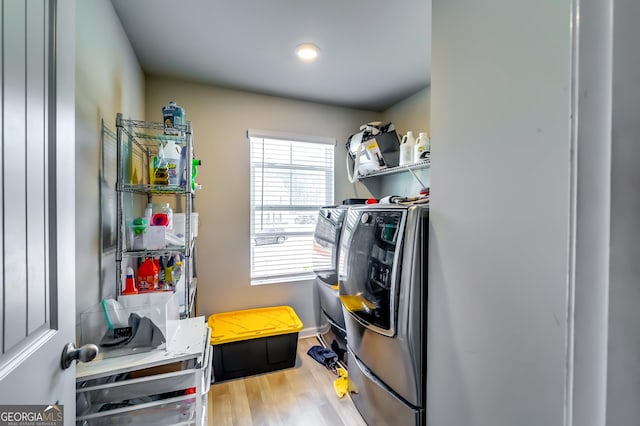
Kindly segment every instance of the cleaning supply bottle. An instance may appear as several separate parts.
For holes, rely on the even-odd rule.
[[[144,217],[146,221],[147,225],[147,226],[151,226],[152,222],[151,220],[153,213],[153,207],[152,203],[148,203],[146,209],[145,207]]]
[[[171,185],[180,185],[180,163],[181,157],[180,150],[173,140],[169,140],[166,144],[163,150],[164,161],[166,165],[168,174],[168,183]]]
[[[426,159],[426,154],[430,153],[430,140],[425,132],[420,132],[417,140],[416,141],[414,153],[414,162],[422,161]]]
[[[156,289],[157,290],[164,290],[166,287],[166,278],[164,264],[164,258],[161,256],[157,258],[154,258],[154,263],[157,268],[158,268],[158,285]]]
[[[399,165],[402,166],[407,165],[413,163],[414,159],[415,139],[412,131],[408,131],[407,134],[402,137],[400,149],[400,156]]]
[[[187,148],[188,147],[184,146],[181,148],[180,157],[180,176],[179,185],[185,189],[186,191],[186,184],[187,186],[186,177],[186,167],[188,167],[187,156]]]
[[[164,150],[162,143],[160,143],[158,147],[158,151],[157,158],[154,159],[154,179],[152,184],[159,185],[168,185],[168,174]]]
[[[184,109],[177,105],[175,101],[170,101],[168,105],[162,107],[163,118],[164,124],[164,133],[168,135],[179,135],[183,132],[178,128],[184,124]]]
[[[172,278],[173,284],[171,285],[175,288],[179,282],[182,276],[183,266],[181,257],[178,255],[176,255],[174,261],[174,266],[172,272]]]
[[[174,284],[174,279],[172,273],[175,266],[174,256],[170,256],[168,260],[164,263],[164,269],[165,289],[169,289],[173,288]]]
[[[169,203],[167,203],[162,207],[162,212],[167,214],[168,220],[167,231],[172,231],[173,229],[173,211]]]
[[[195,180],[197,175],[198,169],[198,167],[202,165],[202,161],[198,159],[193,159],[192,162],[192,171],[191,182],[192,190],[201,189],[201,185],[196,183]]]
[[[152,258],[146,258],[140,266],[138,270],[138,289],[140,292],[147,291],[154,291],[158,287],[159,279],[159,271]]]

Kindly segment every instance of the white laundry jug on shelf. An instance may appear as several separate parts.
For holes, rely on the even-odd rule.
[[[426,154],[430,153],[430,142],[429,138],[425,132],[420,132],[417,140],[416,141],[414,153],[414,163],[425,159]]]
[[[166,165],[168,173],[169,183],[171,185],[180,185],[180,150],[173,140],[169,140],[166,144],[163,150],[164,154],[164,161]]]
[[[413,135],[413,131],[408,131],[407,134],[402,137],[400,148],[400,156],[399,165],[402,166],[407,165],[413,163],[414,159],[414,150],[416,141]]]

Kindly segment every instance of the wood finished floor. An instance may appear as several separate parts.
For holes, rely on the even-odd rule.
[[[332,386],[336,376],[305,353],[310,347],[319,344],[315,337],[299,339],[296,366],[290,369],[213,384],[208,395],[208,426],[295,426],[299,425],[320,426],[366,426],[349,397],[338,398]]]

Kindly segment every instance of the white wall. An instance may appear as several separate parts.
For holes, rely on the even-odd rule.
[[[261,95],[166,79],[149,77],[146,82],[146,96],[147,116],[148,120],[161,120],[161,107],[172,99],[185,108],[186,119],[192,121],[194,132],[195,155],[204,162],[198,173],[197,180],[204,188],[197,192],[196,209],[200,215],[200,221],[197,252],[198,296],[197,306],[199,315],[273,305],[289,305],[294,308],[307,328],[316,327],[318,319],[316,290],[312,281],[254,286],[250,285],[249,194],[249,147],[245,132],[248,128],[332,137],[336,137],[335,202],[357,196],[366,197],[370,195],[361,184],[356,195],[354,187],[347,183],[345,168],[345,139],[357,130],[360,124],[379,119],[379,113],[342,108]]]
[[[100,123],[103,118],[107,125],[115,132],[115,118],[117,111],[138,119],[144,119],[144,76],[127,38],[109,0],[85,0],[77,2],[76,30],[77,34],[76,65],[76,261],[76,310],[78,315],[92,305],[99,302],[101,297],[115,293],[115,258],[107,255],[103,260],[103,272],[100,271],[99,218]],[[99,285],[102,278],[105,284],[103,288]]]
[[[640,418],[640,320],[640,193],[639,189],[640,169],[638,162],[640,155],[640,122],[637,117],[640,110],[640,61],[637,44],[640,34],[638,23],[640,16],[640,3],[634,0],[613,0],[613,58],[612,139],[613,143],[612,160],[611,259],[609,305],[609,340],[607,398],[607,426],[637,425]]]
[[[428,424],[438,426],[563,425],[567,358],[571,177],[570,79],[571,37],[570,2],[554,2],[434,0],[433,4],[432,145],[431,189],[430,288],[428,324]]]

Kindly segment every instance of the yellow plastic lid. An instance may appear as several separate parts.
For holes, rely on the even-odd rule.
[[[288,306],[260,308],[220,313],[209,316],[208,320],[208,324],[212,331],[210,341],[212,345],[216,345],[262,337],[266,337],[297,332],[299,332],[304,326],[293,309]]]

